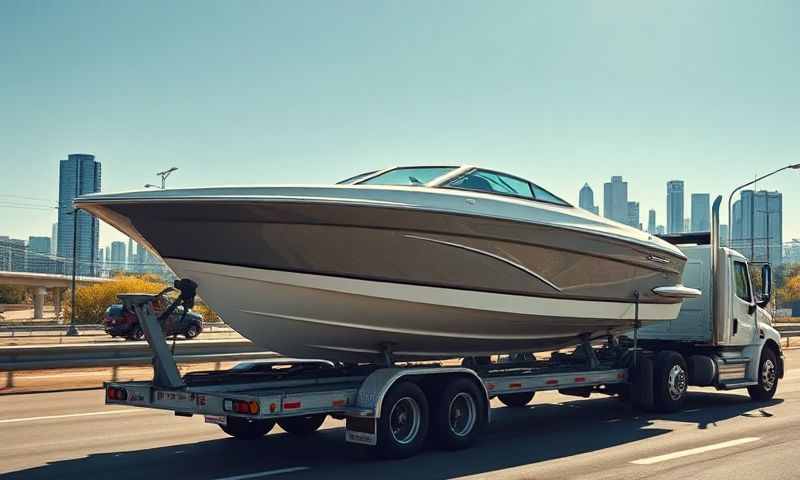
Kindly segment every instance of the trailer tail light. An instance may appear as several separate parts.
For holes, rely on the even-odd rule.
[[[258,402],[254,400],[248,401],[244,400],[224,399],[223,406],[224,410],[242,414],[257,415],[260,411],[260,406]]]
[[[301,407],[301,403],[300,401],[297,401],[293,402],[285,402],[282,407],[286,410],[295,409],[297,409]]]
[[[586,381],[586,378],[584,377],[575,377],[574,381],[577,383],[582,383]]]
[[[117,387],[108,387],[107,392],[107,397],[109,400],[126,401],[128,397],[127,390]]]
[[[556,379],[549,379],[544,382],[548,385],[554,385],[558,384],[558,380]]]

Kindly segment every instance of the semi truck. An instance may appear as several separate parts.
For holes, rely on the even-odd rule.
[[[598,393],[617,396],[643,410],[673,412],[682,409],[689,386],[713,387],[719,390],[746,389],[755,402],[773,398],[784,370],[780,337],[766,308],[771,294],[770,265],[762,265],[759,288],[751,275],[751,266],[742,254],[719,245],[719,208],[721,196],[714,201],[711,233],[665,237],[682,249],[688,260],[683,276],[684,285],[703,291],[699,298],[685,300],[677,320],[644,326],[636,318],[629,333],[598,338],[584,338],[573,350],[555,352],[541,359],[525,352],[439,363],[396,363],[388,354],[384,363],[351,365],[319,359],[276,358],[243,363],[227,370],[180,375],[152,306],[154,295],[122,294],[120,300],[136,312],[154,355],[152,381],[107,382],[104,386],[106,403],[169,410],[180,416],[201,415],[235,438],[253,441],[267,434],[277,424],[290,435],[306,435],[318,429],[327,416],[345,420],[345,441],[364,445],[382,458],[403,458],[416,454],[431,440],[442,449],[464,449],[477,441],[491,417],[490,400],[495,397],[510,408],[527,405],[538,391],[554,390],[564,394],[585,397]],[[632,307],[637,309],[635,291]]]

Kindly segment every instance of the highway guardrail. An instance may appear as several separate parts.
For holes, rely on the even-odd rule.
[[[69,324],[59,325],[21,325],[7,324],[5,325],[0,325],[0,337],[39,336],[44,337],[61,336],[65,336],[69,328]],[[80,334],[97,335],[105,335],[104,326],[100,324],[83,324],[75,326]],[[211,323],[203,325],[203,331],[208,333],[217,332],[232,332],[235,330],[224,324],[218,324]]]

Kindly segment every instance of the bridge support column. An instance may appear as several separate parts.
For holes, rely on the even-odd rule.
[[[36,287],[34,291],[34,319],[43,319],[44,315],[43,316],[44,304],[45,298],[47,294],[47,289],[43,287]]]

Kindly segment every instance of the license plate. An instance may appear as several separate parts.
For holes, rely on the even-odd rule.
[[[223,425],[223,426],[227,425],[227,416],[209,415],[205,415],[205,423],[207,423],[219,425]]]

